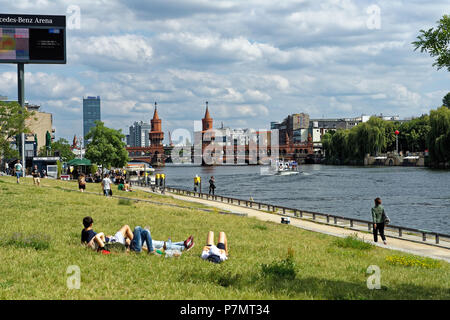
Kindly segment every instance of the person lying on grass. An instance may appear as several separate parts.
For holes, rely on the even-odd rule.
[[[189,250],[194,246],[194,241],[192,236],[183,241],[172,243],[167,243],[164,241],[152,240],[149,227],[143,229],[139,226],[135,227],[133,233],[128,225],[123,226],[116,232],[114,236],[105,236],[103,232],[97,233],[93,230],[93,221],[92,217],[88,216],[83,219],[84,228],[82,231],[81,238],[81,242],[94,250],[101,251],[105,250],[105,246],[108,248],[125,249],[137,252],[144,250],[151,254],[156,254],[156,249],[180,251]]]
[[[146,251],[150,254],[160,254],[155,251],[158,249],[178,251],[181,254],[182,251],[189,251],[194,245],[194,240],[192,235],[188,237],[185,241],[175,242],[174,243],[170,242],[160,241],[152,239],[149,227],[141,228],[140,226],[136,226],[133,232],[133,238],[130,244],[129,249],[135,252],[141,252],[142,250]]]
[[[201,256],[202,259],[210,261],[210,262],[219,263],[228,259],[228,251],[227,238],[225,232],[220,232],[218,242],[216,247],[214,244],[214,231],[209,231],[207,238],[206,246],[204,246]]]

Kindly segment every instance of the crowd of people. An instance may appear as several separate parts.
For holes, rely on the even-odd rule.
[[[100,178],[99,179],[93,178],[91,174],[87,176],[83,173],[79,173],[77,179],[80,192],[84,192],[86,188],[86,182],[101,182],[103,192],[105,196],[112,196],[112,185],[117,185],[117,189],[120,191],[129,191],[127,192],[133,191],[131,181],[127,180],[124,171],[108,171],[111,173],[106,173],[103,178],[100,177],[101,173],[96,171],[95,175],[99,174]]]

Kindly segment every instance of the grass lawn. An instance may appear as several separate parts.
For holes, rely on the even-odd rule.
[[[0,237],[0,299],[450,299],[450,263],[422,258],[372,246],[361,245],[357,239],[341,239],[285,225],[264,222],[250,218],[137,202],[125,202],[96,195],[64,190],[60,188],[78,189],[76,183],[42,179],[42,188],[33,187],[31,178],[22,179],[22,184],[16,184],[14,177],[0,177],[1,228]],[[178,258],[166,258],[144,254],[122,253],[103,255],[82,247],[80,243],[82,220],[87,215],[94,217],[94,231],[113,234],[123,225],[138,226],[150,226],[153,239],[165,241],[169,235],[174,240],[183,240],[192,234],[196,243],[195,247]],[[201,260],[200,255],[209,230],[215,231],[217,241],[218,231],[225,231],[228,237],[230,251],[229,260],[219,265]],[[381,290],[369,290],[366,283],[369,276],[366,271],[370,265],[378,265],[381,271]],[[170,197],[149,195],[142,192],[121,194],[122,195],[195,207],[195,204],[176,200]],[[81,288],[73,290],[67,288],[67,267],[77,265],[81,272]],[[101,192],[99,184],[88,184],[87,191]]]

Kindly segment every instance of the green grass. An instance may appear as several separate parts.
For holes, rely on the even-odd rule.
[[[393,255],[417,259],[421,258],[377,247],[368,250],[339,246],[335,237],[251,218],[132,201],[128,204],[119,204],[118,199],[102,197],[98,195],[64,191],[62,188],[78,189],[75,183],[42,179],[42,188],[33,187],[31,178],[22,179],[23,183],[18,185],[13,177],[0,177],[0,195],[2,226],[0,235],[0,299],[244,299],[450,299],[450,264],[439,261],[439,268],[425,268],[392,264],[386,258]],[[171,236],[174,241],[183,240],[192,233],[196,243],[195,247],[178,258],[167,258],[129,253],[99,254],[80,245],[81,221],[86,214],[93,217],[95,231],[113,235],[122,225],[138,226],[150,226],[153,239],[164,240]],[[226,231],[230,253],[228,260],[218,265],[200,259],[200,255],[209,230],[213,230],[217,239],[219,231]],[[381,268],[381,284],[384,290],[369,290],[366,284],[368,276],[367,269],[372,264]],[[193,203],[188,203],[168,197],[138,193],[116,193],[121,195],[192,207]],[[79,290],[67,289],[68,267],[78,265],[81,273],[81,286]],[[99,185],[88,184],[87,191],[101,192]]]
[[[365,242],[361,239],[358,238],[357,234],[353,234],[355,235],[348,236],[344,238],[337,238],[334,242],[335,245],[342,248],[349,248],[363,250],[369,250],[375,247],[372,244]]]

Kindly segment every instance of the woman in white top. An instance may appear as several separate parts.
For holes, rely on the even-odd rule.
[[[228,251],[227,238],[225,232],[220,232],[218,242],[216,247],[214,244],[214,231],[209,231],[207,238],[207,243],[204,247],[201,256],[202,259],[210,261],[215,263],[219,263],[228,259]]]

